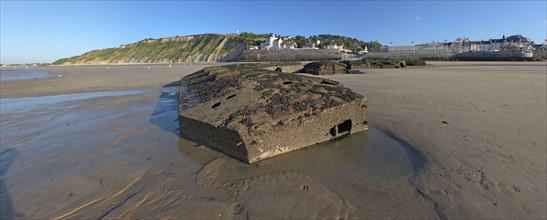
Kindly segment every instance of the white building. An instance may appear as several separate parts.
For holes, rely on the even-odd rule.
[[[297,45],[295,41],[290,38],[288,38],[284,39],[281,43],[280,42],[279,49],[293,49],[297,48]]]
[[[318,49],[317,46],[318,45],[320,44],[320,40],[315,41],[315,42],[311,40],[309,40],[301,47],[304,49]]]
[[[273,33],[267,37],[265,41],[260,44],[260,49],[265,50],[285,50],[298,48],[296,43],[291,37],[283,38],[279,37],[278,39]]]
[[[421,44],[412,46],[392,46],[388,47],[388,52],[395,53],[420,53],[437,52],[460,53],[472,51],[492,52],[506,50],[531,50],[532,48],[533,42],[521,35],[514,35],[506,38],[504,35],[501,39],[492,39],[485,41],[469,41],[468,38],[457,38],[454,42],[436,43]]]
[[[330,42],[330,41],[326,43],[325,47],[326,49],[330,49],[339,50],[339,51],[343,50],[343,45],[338,45],[338,44],[334,42]]]
[[[494,39],[489,41],[491,41],[491,50],[494,51],[501,51],[502,49],[503,44],[503,40],[499,39]]]
[[[260,49],[264,50],[279,49],[280,44],[279,40],[281,39],[276,38],[275,34],[271,33],[266,39],[264,43],[263,41],[260,45]]]

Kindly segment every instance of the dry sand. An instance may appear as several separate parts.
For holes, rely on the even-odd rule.
[[[370,129],[367,149],[366,137],[352,135],[339,141],[270,159],[256,165],[246,165],[177,137],[176,95],[172,88],[156,89],[179,80],[181,76],[192,73],[206,65],[174,65],[171,69],[164,65],[98,66],[63,67],[44,67],[39,69],[63,75],[58,78],[2,82],[0,88],[2,101],[37,102],[45,99],[11,99],[89,92],[138,90],[130,95],[72,100],[8,112],[5,108],[0,116],[1,125],[1,187],[2,217],[45,218],[65,217],[78,218],[178,218],[185,217],[208,218],[419,218],[547,218],[547,140],[547,65],[543,63],[518,63],[434,62],[426,67],[385,70],[368,70],[363,74],[324,76],[338,81],[369,98],[369,126],[386,131],[400,141],[394,141],[378,130]],[[419,159],[403,150],[407,143],[413,145],[427,161],[423,167]],[[55,96],[52,100],[68,98]]]

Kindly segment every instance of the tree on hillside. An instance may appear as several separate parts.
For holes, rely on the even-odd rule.
[[[364,44],[367,46],[367,47],[369,51],[379,51],[381,49],[382,45],[383,44],[381,44],[377,41],[371,41]]]
[[[256,46],[260,45],[261,42],[265,40],[268,35],[269,34],[255,34],[251,32],[242,32],[233,39],[244,43],[248,46],[246,47]]]
[[[306,37],[299,35],[297,35],[294,39],[297,45],[297,48],[302,48],[307,41]]]

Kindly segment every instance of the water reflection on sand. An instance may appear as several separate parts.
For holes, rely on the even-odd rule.
[[[113,96],[103,92],[99,95],[77,94],[54,103],[35,105],[20,104],[26,100],[2,100],[2,108],[8,109],[23,105],[25,110],[2,111],[0,118],[2,125],[0,129],[2,169],[0,180],[2,190],[1,199],[3,205],[2,216],[29,218],[220,218],[350,218],[435,217],[433,209],[416,192],[408,180],[419,169],[412,164],[423,164],[422,158],[409,156],[405,143],[394,139],[385,133],[372,128],[367,132],[363,132],[249,165],[227,157],[222,154],[178,137],[177,106],[177,94],[174,87],[157,90],[134,92]]]
[[[23,80],[38,79],[45,78],[58,77],[58,75],[42,71],[35,70],[31,69],[16,69],[0,68],[0,81],[8,81]]]

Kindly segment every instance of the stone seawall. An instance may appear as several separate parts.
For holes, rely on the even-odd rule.
[[[493,56],[494,53],[489,53],[485,52],[479,53],[480,52],[462,53],[387,53],[383,52],[379,53],[372,53],[365,55],[364,59],[386,59],[409,58],[419,58],[430,61],[522,61],[526,60],[543,61],[547,60],[547,52],[540,51],[536,51],[532,58],[525,58],[517,56]]]
[[[535,51],[534,54],[533,60],[536,61],[547,61],[547,51]]]
[[[455,53],[386,53],[383,52],[379,53],[372,53],[366,54],[364,58],[367,59],[385,59],[404,58],[420,58],[425,60],[434,61],[449,61],[454,54]]]
[[[340,60],[344,55],[336,50],[319,49],[313,50],[309,50],[247,50],[243,52],[240,56],[235,59],[229,60],[235,62],[268,62],[291,61],[302,61],[325,60]]]

